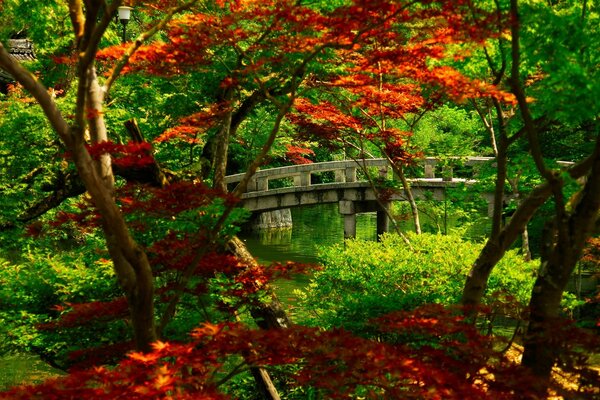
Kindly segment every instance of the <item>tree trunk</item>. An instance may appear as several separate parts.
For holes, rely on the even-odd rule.
[[[524,351],[522,361],[522,365],[528,368],[537,378],[534,389],[540,392],[540,395],[544,395],[547,389],[553,365],[561,347],[561,341],[565,339],[556,329],[559,318],[560,302],[570,276],[576,264],[577,260],[570,251],[562,246],[557,246],[550,259],[542,261],[542,270],[535,282],[529,304],[530,310],[530,322],[524,341]]]
[[[290,326],[290,321],[281,303],[273,291],[269,303],[262,303],[251,307],[250,312],[256,323],[262,329],[282,329]],[[269,400],[279,400],[280,397],[267,371],[262,368],[252,367],[251,371],[260,392],[264,399]],[[234,237],[226,245],[228,251],[240,259],[243,263],[249,267],[257,265],[257,262],[247,249],[244,243],[239,238]]]
[[[133,244],[133,249],[123,249],[112,233],[110,227],[105,223],[103,227],[109,250],[120,285],[125,293],[128,303],[135,345],[137,350],[147,352],[152,351],[151,344],[158,339],[155,326],[154,305],[154,281],[151,267],[145,253],[137,244]],[[126,257],[125,253],[133,253],[134,257]]]
[[[109,154],[101,155],[98,160],[92,160],[84,145],[82,130],[74,130],[76,139],[71,149],[79,174],[102,218],[104,233],[117,277],[128,301],[136,349],[142,351],[151,351],[151,343],[157,340],[154,316],[154,281],[151,267],[145,253],[132,237],[121,212],[115,201],[113,192],[114,178]],[[85,104],[89,116],[87,120],[92,144],[99,143],[108,139],[102,108],[104,94],[98,83],[94,64],[90,63],[87,73],[88,83]]]
[[[405,176],[403,167],[400,165],[398,166],[393,166],[393,168],[397,174],[400,179],[403,186],[404,191],[408,201],[411,208],[411,212],[415,229],[416,234],[422,234],[420,223],[419,212],[412,190],[408,181]]]
[[[278,299],[273,291],[269,303],[264,303],[258,306],[251,307],[251,314],[258,326],[262,329],[282,329],[290,326],[290,321],[281,303]],[[247,249],[246,245],[238,238],[234,236],[227,244],[227,250],[237,257],[247,266],[256,266],[257,262]]]
[[[88,76],[89,86],[85,104],[88,112],[92,117],[88,120],[91,144],[95,144],[108,141],[107,131],[103,115],[103,101],[104,95],[97,79],[95,66],[91,64],[88,69]],[[98,175],[106,188],[113,190],[114,184],[114,177],[111,166],[111,158],[109,154],[101,154],[95,164]]]
[[[215,189],[219,189],[223,192],[227,191],[225,180],[227,165],[227,159],[230,133],[231,119],[232,113],[230,110],[227,115],[219,132],[216,138],[216,149],[214,163],[214,182],[213,186]]]
[[[114,200],[111,189],[105,186],[106,180],[100,177],[89,154],[82,141],[71,149],[73,158],[80,176],[102,218],[102,226],[106,238],[107,246],[113,262],[115,273],[126,296],[129,304],[136,348],[141,351],[151,351],[150,344],[157,339],[154,317],[153,278],[151,267],[145,253],[131,236],[124,218]]]
[[[532,257],[530,247],[528,231],[527,225],[526,225],[523,230],[522,234],[521,235],[522,240],[521,249],[523,257],[525,261],[531,261]]]
[[[508,164],[505,141],[501,137],[500,144],[496,158],[496,175],[494,193],[494,206],[492,218],[492,228],[490,238],[495,238],[499,235],[502,228],[502,215],[504,200],[505,183],[507,176],[507,164]]]
[[[537,388],[541,394],[545,393],[553,365],[562,343],[566,338],[557,333],[553,323],[558,319],[562,295],[582,253],[585,242],[596,223],[600,206],[600,138],[598,138],[592,158],[593,164],[584,187],[581,191],[572,196],[568,207],[563,206],[557,209],[554,225],[556,230],[544,238],[542,256],[542,264],[530,300],[530,324],[525,338],[522,364],[530,369],[538,378],[540,383]],[[566,213],[567,208],[573,210],[570,214]]]
[[[551,193],[551,189],[549,184],[545,183],[535,188],[521,203],[509,221],[496,236],[491,236],[484,246],[470,271],[464,286],[461,302],[467,309],[467,313],[471,313],[473,308],[479,306],[483,297],[487,284],[488,278],[497,262],[502,258],[507,250],[512,244],[523,230],[533,215],[542,204],[547,200]]]
[[[521,247],[523,258],[527,261],[531,261],[531,253],[529,243],[529,238],[527,225],[525,225],[522,232],[521,237],[522,240]],[[512,191],[516,199],[518,205],[521,203],[521,198],[522,194],[519,189],[518,182],[519,182],[520,170],[516,177],[512,178],[506,178],[509,183]]]

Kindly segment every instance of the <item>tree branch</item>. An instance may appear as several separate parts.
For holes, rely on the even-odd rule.
[[[4,46],[0,42],[0,67],[12,75],[38,102],[53,128],[68,147],[73,141],[69,126],[63,117],[54,100],[47,90],[30,71],[26,70],[20,63],[11,56]]]

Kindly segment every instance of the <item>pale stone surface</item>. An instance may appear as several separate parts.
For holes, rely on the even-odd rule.
[[[291,210],[288,208],[284,209],[276,210],[271,211],[263,212],[255,216],[251,222],[251,226],[252,230],[272,229],[276,229],[291,228],[293,223],[292,220]]]

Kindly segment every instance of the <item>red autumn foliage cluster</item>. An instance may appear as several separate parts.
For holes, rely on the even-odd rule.
[[[125,297],[120,297],[110,301],[96,301],[88,303],[68,303],[64,305],[56,305],[54,309],[63,313],[59,320],[48,323],[38,325],[38,329],[54,329],[58,327],[65,328],[78,326],[88,324],[99,321],[110,321],[125,318],[128,314],[128,305]]]
[[[226,207],[234,206],[240,201],[233,196],[214,189],[209,188],[206,184],[194,181],[179,181],[174,182],[163,188],[135,185],[128,185],[119,190],[118,195],[123,212],[127,214],[144,214],[149,217],[158,218],[171,218],[181,213],[203,207],[207,206],[217,199],[221,199]]]
[[[177,139],[192,144],[197,144],[202,143],[200,135],[219,124],[224,115],[228,110],[227,106],[223,104],[214,104],[207,109],[183,118],[179,122],[177,126],[167,130],[155,139],[155,143],[159,143],[173,141]]]
[[[92,158],[97,159],[102,155],[109,154],[112,156],[112,162],[117,166],[123,168],[142,168],[151,165],[155,163],[152,153],[152,148],[150,144],[146,142],[135,142],[131,141],[126,144],[120,144],[107,141],[102,142],[87,146],[87,149]]]
[[[310,149],[292,145],[288,145],[287,150],[285,154],[286,159],[293,163],[293,164],[298,165],[311,164],[313,161],[306,157],[315,155],[314,151]]]
[[[508,25],[506,15],[477,9],[471,2],[423,1],[416,8],[409,3],[384,0],[351,2],[328,12],[291,0],[250,1],[226,2],[214,9],[185,14],[169,24],[166,41],[143,46],[133,55],[125,72],[139,71],[160,75],[171,75],[194,71],[210,71],[222,87],[243,89],[252,92],[285,93],[293,80],[305,78],[312,89],[328,93],[334,91],[337,106],[321,101],[311,116],[322,123],[303,124],[300,129],[309,131],[322,139],[338,140],[344,129],[354,132],[376,129],[380,118],[402,118],[405,114],[433,106],[420,95],[423,87],[434,88],[427,98],[440,100],[443,96],[460,101],[470,98],[492,96],[513,102],[511,95],[483,82],[467,78],[454,69],[435,62],[449,57],[460,58],[469,52],[452,45],[466,43],[477,44],[499,33],[488,30],[490,26]],[[157,141],[179,139],[193,143],[200,141],[200,135],[220,121],[224,112],[235,104],[224,105],[218,102],[201,111],[182,119],[178,125],[166,131]],[[122,45],[99,51],[99,60],[112,60],[120,57],[125,50]],[[223,60],[226,56],[236,68],[219,68]],[[362,116],[358,119],[356,110],[361,110]],[[161,7],[152,5],[150,12]],[[340,88],[345,93],[340,100]]]
[[[156,342],[151,353],[132,353],[115,368],[98,367],[88,370],[74,372],[67,377],[51,380],[37,386],[19,387],[0,394],[0,399],[112,399],[117,398],[140,399],[229,399],[219,386],[232,376],[227,372],[240,373],[248,366],[272,368],[276,366],[295,365],[295,369],[280,369],[290,385],[316,388],[326,398],[350,398],[455,399],[495,399],[536,398],[526,390],[534,378],[499,351],[497,339],[481,335],[474,326],[464,321],[456,311],[439,306],[427,306],[411,312],[397,312],[377,319],[371,323],[385,341],[368,340],[339,329],[324,331],[314,328],[295,326],[282,330],[254,330],[238,323],[205,324],[193,331],[189,343]],[[582,390],[577,398],[591,398],[593,391]],[[557,329],[557,334],[571,335],[574,331]]]

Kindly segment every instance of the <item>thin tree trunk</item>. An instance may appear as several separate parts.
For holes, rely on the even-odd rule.
[[[408,201],[411,208],[411,212],[415,229],[416,234],[420,234],[422,233],[420,224],[419,211],[411,188],[410,184],[406,178],[403,167],[400,165],[396,166],[392,164],[395,171],[400,179],[403,186],[404,191]]]
[[[152,270],[145,253],[132,237],[123,216],[115,202],[113,191],[114,185],[114,178],[109,155],[103,155],[96,161],[91,160],[81,140],[76,140],[74,146],[73,157],[79,173],[85,185],[102,217],[104,234],[107,242],[107,246],[113,262],[116,274],[128,300],[135,344],[137,349],[143,351],[151,351],[151,345],[157,338],[154,317],[154,284]],[[98,83],[94,64],[90,63],[87,73],[88,86],[85,104],[90,117],[88,123],[92,145],[108,140],[105,122],[103,116],[102,105],[104,96]],[[87,168],[91,163],[96,171]]]
[[[283,307],[274,292],[271,291],[270,300],[268,303],[261,303],[250,308],[250,312],[257,325],[262,329],[282,329],[290,326],[290,321]],[[263,368],[253,367],[251,371],[260,392],[264,399],[269,400],[279,400],[280,397],[267,371]],[[239,238],[234,237],[226,245],[228,251],[234,255],[244,263],[248,267],[256,266],[257,262],[248,250],[244,243]]]
[[[251,307],[251,314],[258,326],[262,329],[281,329],[289,327],[291,323],[281,303],[273,291],[270,296],[270,302]],[[258,265],[255,259],[248,250],[243,241],[234,236],[227,244],[227,250],[239,259],[246,265],[250,267]]]
[[[105,180],[99,177],[93,161],[84,146],[83,141],[71,149],[73,158],[79,174],[103,220],[102,226],[106,238],[107,246],[112,258],[116,275],[129,303],[134,336],[137,349],[143,351],[151,351],[150,344],[157,339],[154,319],[153,278],[151,267],[145,253],[132,237],[128,229],[125,221],[112,195],[112,190],[105,186]]]
[[[527,225],[526,224],[521,235],[522,240],[521,249],[523,257],[525,261],[531,261],[532,259],[532,254],[531,254],[529,238]]]
[[[492,219],[492,228],[490,236],[490,240],[494,240],[499,235],[502,228],[502,216],[504,201],[504,196],[505,184],[507,176],[507,167],[508,161],[507,159],[506,148],[501,137],[499,149],[496,159],[497,170],[493,197],[494,205]]]
[[[264,368],[252,367],[251,372],[257,384],[259,390],[263,398],[267,400],[279,400],[281,399],[268,373]]]
[[[528,229],[526,224],[521,235],[522,242],[521,246],[523,258],[527,261],[531,261],[531,253],[529,243]],[[519,189],[518,184],[520,173],[520,171],[515,178],[507,178],[510,185],[513,193],[517,201],[517,205],[521,203],[521,198],[522,194]]]
[[[216,137],[214,165],[214,180],[213,187],[222,191],[225,192],[227,191],[225,180],[227,165],[228,149],[230,137],[230,133],[232,118],[232,112],[230,109],[227,113],[220,130]]]
[[[103,105],[104,95],[97,79],[96,70],[94,64],[91,64],[88,69],[88,78],[89,86],[88,93],[86,97],[86,108],[91,117],[88,121],[91,141],[91,144],[95,144],[108,141],[108,137],[105,123],[103,115]],[[101,154],[96,162],[97,171],[104,185],[112,191],[114,187],[114,177],[111,166],[111,158],[109,154]]]

